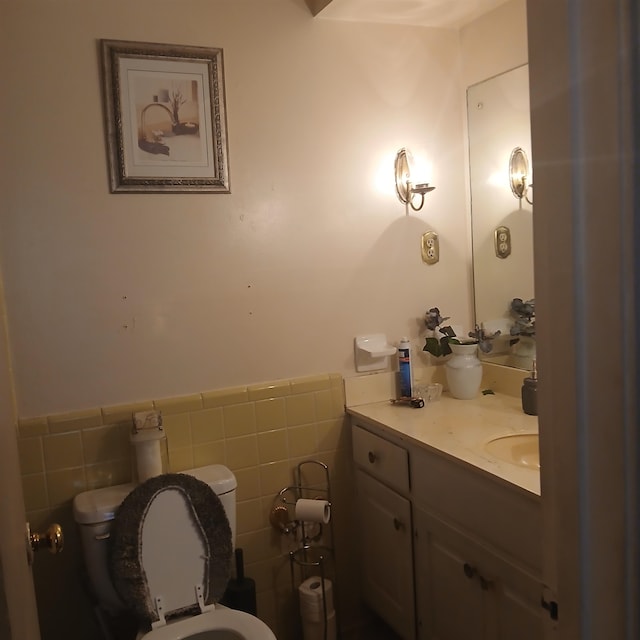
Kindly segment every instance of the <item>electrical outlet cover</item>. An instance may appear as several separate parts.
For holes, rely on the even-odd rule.
[[[439,243],[438,234],[433,231],[428,231],[422,235],[421,250],[423,263],[424,262],[429,265],[436,264],[439,260]]]

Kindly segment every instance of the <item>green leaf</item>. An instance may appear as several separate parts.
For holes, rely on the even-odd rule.
[[[433,337],[428,337],[424,339],[426,340],[425,345],[422,350],[428,352],[432,355],[439,358],[442,354],[441,343],[437,338]],[[447,340],[444,337],[443,340]]]

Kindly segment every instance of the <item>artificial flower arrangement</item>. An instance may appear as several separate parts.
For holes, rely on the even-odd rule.
[[[450,325],[440,326],[450,317],[443,317],[440,313],[439,308],[435,307],[428,310],[425,315],[425,322],[427,329],[431,330],[434,335],[438,332],[443,335],[439,337],[433,335],[426,338],[426,342],[423,350],[436,357],[446,356],[452,352],[450,343],[459,344],[477,344],[480,349],[483,353],[489,353],[493,347],[491,341],[500,334],[500,330],[488,336],[482,327],[475,325],[475,330],[468,333],[468,338],[458,338]]]
[[[509,331],[512,337],[511,344],[515,343],[519,340],[519,336],[535,337],[535,299],[524,301],[520,298],[513,298],[510,304],[510,310],[515,322]]]

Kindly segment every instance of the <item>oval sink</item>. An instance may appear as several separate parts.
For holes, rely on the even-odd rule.
[[[535,469],[540,469],[539,446],[538,434],[511,434],[495,438],[485,443],[485,450],[493,456],[507,462],[523,467]]]

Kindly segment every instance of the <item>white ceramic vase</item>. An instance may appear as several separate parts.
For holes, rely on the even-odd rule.
[[[470,399],[476,396],[480,388],[482,376],[482,365],[477,355],[477,344],[458,344],[450,343],[452,355],[445,365],[445,369],[449,392],[454,398],[463,399]]]

